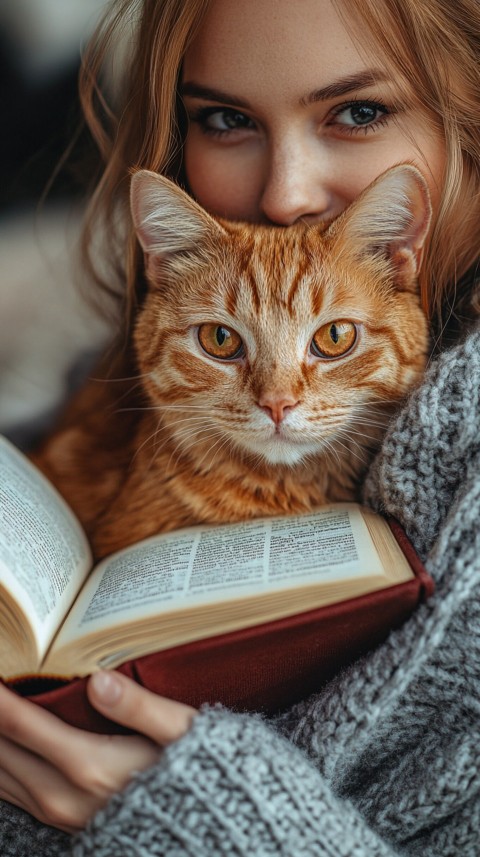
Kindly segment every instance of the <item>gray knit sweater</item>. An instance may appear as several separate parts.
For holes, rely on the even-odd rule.
[[[480,854],[480,332],[476,331],[461,345],[442,355],[392,426],[366,483],[365,501],[400,520],[437,584],[436,594],[378,649],[357,663],[315,695],[269,724],[257,716],[236,715],[221,708],[204,708],[187,735],[167,749],[158,764],[137,777],[124,792],[114,797],[75,840],[37,824],[19,811],[3,805],[0,853],[6,857],[57,855],[110,857],[261,857],[278,854],[287,857],[417,857],[473,857]]]

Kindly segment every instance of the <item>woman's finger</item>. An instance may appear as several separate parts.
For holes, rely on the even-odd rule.
[[[1,797],[33,815],[40,821],[57,827],[67,832],[82,828],[99,805],[98,798],[88,795],[67,781],[61,773],[42,759],[3,738],[0,738],[0,791]]]
[[[101,798],[123,787],[131,777],[133,771],[141,770],[154,763],[158,757],[158,747],[150,741],[140,736],[108,736],[91,733],[73,727],[28,700],[23,699],[0,685],[0,735],[43,760],[62,773],[68,781],[82,789]],[[28,769],[25,773],[28,782]]]
[[[59,764],[64,760],[64,745],[69,741],[83,742],[84,736],[90,735],[65,723],[54,715],[30,701],[19,696],[0,684],[0,734],[6,738],[42,757]]]
[[[0,767],[0,799],[11,803],[33,814],[31,797],[27,789],[12,775]]]
[[[56,817],[54,812],[50,813],[45,813],[41,807],[27,795],[21,785],[13,782],[5,787],[2,787],[3,779],[3,775],[0,771],[0,800],[12,804],[35,818],[44,824],[55,827],[64,832],[72,835],[83,829],[89,818],[87,818],[81,823],[72,825],[63,821]],[[91,815],[96,811],[94,810]]]
[[[113,793],[119,791],[129,780],[133,772],[149,765],[158,757],[158,749],[152,742],[140,739],[143,744],[155,750],[148,758],[137,752],[132,753],[132,740],[137,747],[139,740],[117,735],[121,742],[113,744],[103,735],[104,741],[99,749],[107,749],[95,755],[94,762],[77,759],[77,775],[73,779],[43,758],[0,736],[0,792],[1,796],[33,815],[40,821],[68,832],[82,829],[93,814],[105,804]],[[63,751],[68,754],[68,746]]]
[[[92,676],[87,685],[87,694],[92,705],[111,720],[146,736],[160,746],[166,746],[181,737],[189,728],[197,712],[190,706],[156,695],[120,673],[115,672],[101,671]]]

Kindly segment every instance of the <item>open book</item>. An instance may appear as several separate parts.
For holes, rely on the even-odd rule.
[[[106,558],[93,569],[88,541],[73,513],[45,477],[8,441],[0,437],[0,675],[5,679],[34,674],[69,677],[86,675],[102,667],[114,667],[142,656],[244,629],[262,627],[282,619],[337,604],[411,581],[415,575],[385,519],[356,504],[333,504],[305,516],[253,520],[230,525],[199,526],[153,537]]]

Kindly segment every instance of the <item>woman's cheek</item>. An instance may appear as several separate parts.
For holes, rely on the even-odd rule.
[[[260,219],[259,202],[261,187],[261,172],[257,161],[249,154],[239,151],[240,147],[214,147],[206,146],[194,140],[189,144],[187,139],[184,152],[184,164],[189,190],[197,201],[211,214],[233,220],[245,220],[255,222]]]

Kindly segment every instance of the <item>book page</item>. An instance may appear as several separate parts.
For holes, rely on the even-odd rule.
[[[78,636],[121,622],[191,606],[309,585],[320,580],[335,580],[382,575],[382,567],[359,509],[355,504],[336,504],[304,516],[254,520],[238,524],[191,528],[151,538],[137,545],[121,551],[102,562],[88,580],[56,642],[61,645]]]
[[[9,441],[0,436],[0,581],[22,608],[30,623],[43,653],[86,577],[92,560],[88,542],[78,522],[68,506],[49,482]]]

